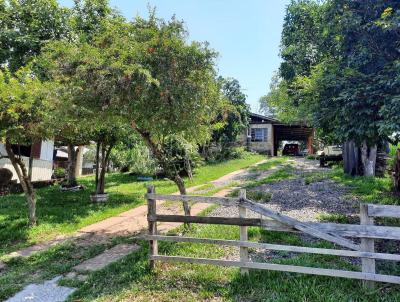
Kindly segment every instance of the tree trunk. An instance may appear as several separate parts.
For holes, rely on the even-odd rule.
[[[173,179],[173,180],[177,186],[181,195],[185,195],[187,194],[184,182],[182,178],[180,177],[178,173],[177,173]],[[188,202],[184,201],[183,202],[184,215],[189,216],[191,215],[191,210]]]
[[[163,153],[157,146],[153,141],[149,133],[138,128],[134,122],[132,122],[132,128],[133,128],[139,133],[146,143],[147,145],[151,150],[153,154],[161,165],[167,174],[168,174],[167,167],[166,161]],[[182,178],[180,177],[179,172],[173,171],[175,172],[172,180],[174,181],[178,188],[181,195],[186,195],[186,191],[185,184]],[[183,202],[183,206],[184,212],[186,216],[190,216],[190,207],[188,202]]]
[[[25,164],[21,158],[15,155],[12,149],[10,140],[6,138],[6,142],[5,146],[8,157],[10,160],[17,175],[25,195],[27,200],[28,208],[29,225],[33,226],[37,224],[36,211],[36,196],[35,191],[29,177],[27,169]]]
[[[377,153],[377,149],[376,145],[372,146],[368,146],[366,142],[364,141],[361,148],[361,158],[363,166],[363,171],[365,176],[375,176],[376,157]]]
[[[113,147],[112,143],[107,149],[107,147],[104,142],[100,144],[99,149],[96,155],[96,156],[100,155],[98,153],[101,153],[101,165],[99,165],[98,169],[100,170],[99,173],[96,184],[96,194],[104,194],[105,190],[105,177],[109,163],[111,151]]]
[[[394,188],[397,193],[400,193],[400,149],[397,149],[394,165],[393,174]]]
[[[105,171],[104,167],[105,165],[105,149],[104,142],[99,142],[99,153],[101,154],[98,161],[99,162],[98,167],[98,179],[96,185],[96,194],[104,194],[103,179],[104,181]]]
[[[99,169],[100,163],[99,165],[100,149],[100,142],[96,142],[96,160],[95,165],[96,169],[95,178],[95,186],[97,192],[98,181],[99,183]]]
[[[344,172],[347,174],[354,176],[358,175],[362,175],[360,168],[360,166],[359,147],[357,147],[354,141],[346,141],[343,145],[343,160]]]
[[[67,182],[67,187],[73,187],[77,185],[76,174],[75,172],[77,155],[77,151],[75,150],[75,146],[71,144],[68,144],[67,148],[68,150],[68,155]]]
[[[28,176],[30,181],[32,181],[33,164],[33,159],[34,161],[33,157],[32,152],[29,157],[29,161]]]
[[[84,146],[78,146],[76,150],[76,156],[74,172],[75,178],[76,178],[82,175],[82,171],[83,157],[83,152]]]

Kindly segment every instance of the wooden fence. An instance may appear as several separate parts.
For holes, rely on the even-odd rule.
[[[375,281],[400,284],[400,276],[377,274],[375,268],[375,259],[395,261],[400,261],[400,254],[375,253],[374,239],[400,240],[400,227],[380,226],[374,225],[374,217],[389,217],[400,218],[400,206],[391,206],[367,204],[360,204],[360,225],[310,222],[302,222],[269,209],[263,205],[247,199],[245,190],[241,190],[238,198],[221,197],[211,197],[180,195],[165,195],[155,194],[155,188],[150,186],[146,195],[148,202],[148,215],[149,233],[146,237],[150,245],[150,264],[153,269],[155,261],[171,261],[239,267],[243,275],[248,273],[248,269],[261,269],[348,278],[363,280],[366,286],[372,287]],[[360,257],[362,262],[361,272],[278,264],[250,262],[248,256],[248,248],[256,248],[303,253],[330,255],[349,257]],[[201,243],[231,246],[240,247],[240,261],[159,255],[157,244],[158,240],[165,241]],[[230,225],[236,225],[240,227],[240,240],[230,240],[157,235],[157,222],[173,222]],[[348,249],[327,249],[253,242],[248,241],[247,226],[258,226],[266,230],[286,232],[302,232],[318,238],[326,240]],[[225,206],[237,206],[239,210],[239,217],[216,217],[169,215],[158,215],[156,209],[157,200],[182,201],[187,201],[195,203],[207,203]],[[261,214],[261,218],[246,218],[248,210]],[[357,238],[361,244],[354,243],[350,238]]]

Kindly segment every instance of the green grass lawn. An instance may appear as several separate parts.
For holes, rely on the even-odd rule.
[[[77,287],[77,291],[70,297],[70,301],[226,301],[330,301],[334,302],[345,301],[400,301],[400,287],[379,283],[375,291],[368,291],[363,288],[361,281],[347,279],[279,272],[255,270],[251,271],[249,277],[244,277],[240,275],[239,269],[208,265],[201,265],[177,263],[158,263],[155,273],[149,271],[147,258],[148,256],[147,243],[142,242],[143,248],[139,253],[132,254],[124,259],[111,265],[103,270],[93,273],[86,282],[65,282],[64,284]],[[224,258],[228,255],[235,254],[235,247],[224,247],[216,245],[159,242],[159,254],[176,255],[191,257]],[[309,266],[350,270],[360,270],[357,266],[351,264],[336,256],[296,254],[277,252],[282,258],[268,260],[268,262],[303,266]],[[259,228],[249,228],[249,239],[253,241],[319,247],[333,247],[328,243],[323,242],[305,243],[299,235],[277,232],[260,231]],[[239,239],[239,227],[227,226],[204,225],[195,227],[186,235],[196,237],[209,238]]]
[[[147,185],[154,184],[158,193],[172,193],[177,191],[175,184],[167,180],[157,180],[149,182],[141,182],[129,174],[113,173],[106,176],[106,190],[110,195],[109,203],[103,204],[94,204],[90,202],[89,195],[94,189],[94,176],[80,178],[79,182],[88,188],[84,191],[76,192],[60,192],[58,186],[37,189],[37,213],[39,224],[32,228],[28,227],[26,200],[22,194],[0,197],[0,257],[7,253],[38,242],[55,238],[58,235],[69,234],[83,227],[102,220],[143,204]],[[186,186],[192,186],[202,184],[239,169],[247,167],[266,158],[259,155],[250,155],[245,158],[207,165],[200,167],[191,181],[186,180]]]

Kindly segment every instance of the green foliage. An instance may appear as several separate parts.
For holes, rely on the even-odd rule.
[[[126,85],[134,91],[132,98],[118,92],[120,103],[127,111],[127,119],[132,122],[137,130],[144,135],[148,135],[155,145],[162,146],[164,139],[171,135],[177,135],[192,143],[201,143],[210,137],[211,125],[220,101],[218,86],[215,79],[214,60],[217,54],[208,48],[206,43],[193,42],[188,44],[185,39],[187,35],[183,23],[174,19],[167,21],[158,19],[152,12],[147,20],[137,17],[133,24],[129,36],[134,40],[127,43],[137,46],[136,56],[132,59],[138,60],[143,71],[142,77],[150,79],[146,82],[135,81],[132,86]]]
[[[400,199],[393,194],[392,187],[392,181],[389,176],[381,178],[377,178],[362,176],[353,177],[346,175],[339,167],[335,167],[329,175],[333,180],[343,184],[348,185],[351,189],[352,194],[360,198],[363,202],[368,203],[373,203],[393,205],[400,205]]]
[[[251,154],[251,152],[247,151],[245,147],[229,147],[227,146],[226,148],[220,149],[216,151],[211,154],[211,157],[208,157],[207,160],[209,162],[220,162],[233,159],[238,159],[245,158]]]
[[[162,171],[168,175],[172,171],[176,171],[179,175],[192,177],[195,168],[199,167],[202,163],[202,159],[198,153],[195,146],[191,144],[182,137],[170,136],[165,140],[163,147],[166,163],[165,171]]]
[[[49,116],[49,111],[50,105],[46,96],[43,92],[43,85],[28,68],[18,70],[14,75],[6,71],[0,71],[0,140],[4,141],[6,139],[15,144],[29,144],[50,136],[48,127],[45,126]]]
[[[142,139],[136,134],[132,133],[121,140],[112,150],[110,158],[114,166],[116,166],[119,170],[124,172],[131,171],[131,172],[143,175],[154,175],[156,171],[157,165],[156,160],[152,156],[149,149],[144,143]]]
[[[64,178],[66,175],[66,171],[65,169],[61,167],[58,167],[54,169],[54,176],[57,178]]]
[[[271,79],[270,90],[267,95],[263,96],[259,99],[260,109],[265,115],[275,117],[284,122],[289,122],[294,121],[297,117],[297,111],[294,110],[297,109],[293,106],[292,101],[289,97],[288,93],[287,82],[282,80],[276,72]]]
[[[271,90],[271,95],[279,95],[287,92],[287,97],[279,98],[272,105],[283,120],[304,120],[319,128],[322,133],[320,137],[329,141],[339,141],[354,140],[359,144],[364,141],[375,145],[380,139],[389,137],[394,133],[399,133],[399,112],[396,108],[400,95],[398,44],[400,9],[399,2],[394,0],[388,1],[380,0],[356,1],[334,0],[326,1],[300,0],[293,2],[288,6],[283,29],[281,54],[283,59],[280,69],[281,80],[277,88]]]
[[[56,0],[35,0],[31,1],[13,0],[0,0],[0,64],[6,64],[12,73],[16,71],[31,61],[33,57],[39,54],[43,46],[54,39],[60,39],[68,37],[70,30],[68,24],[69,9],[61,8]]]
[[[272,196],[272,194],[268,192],[260,191],[255,191],[251,190],[253,191],[247,191],[247,198],[258,202],[263,203],[269,202]]]
[[[108,0],[76,0],[73,7],[70,20],[74,33],[80,40],[91,41],[94,35],[101,33],[105,31],[108,23],[107,20],[111,19],[111,18],[115,19],[120,18],[119,14],[111,8]]]
[[[226,104],[221,108],[222,112],[218,114],[217,121],[218,121],[212,134],[212,141],[218,144],[222,145],[221,149],[230,148],[232,144],[236,141],[238,135],[242,134],[248,125],[248,119],[250,112],[249,106],[246,102],[246,95],[241,90],[240,84],[236,79],[230,78],[225,79],[221,77],[218,79],[221,86],[222,94],[224,95]]]

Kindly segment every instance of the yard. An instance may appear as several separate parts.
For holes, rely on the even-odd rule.
[[[89,195],[94,189],[94,176],[83,177],[78,181],[85,186],[87,190],[76,192],[60,192],[58,186],[37,189],[38,200],[37,205],[38,225],[32,228],[28,228],[26,202],[23,195],[12,195],[0,198],[0,260],[2,255],[39,242],[53,239],[57,236],[70,234],[86,226],[128,210],[144,203],[144,193],[149,182],[138,181],[127,173],[115,173],[107,175],[106,190],[110,195],[110,200],[105,204],[94,204],[90,202]],[[200,167],[192,180],[186,180],[187,187],[203,184],[239,169],[245,168],[265,158],[260,155],[250,155],[242,159],[227,161],[215,164],[210,164]],[[172,193],[177,191],[176,185],[172,182],[167,180],[158,180],[150,182],[156,186],[159,193]]]
[[[15,259],[10,262],[7,270],[0,278],[0,299],[11,296],[25,284],[50,279],[57,275],[64,274],[77,264],[120,242],[129,242],[141,245],[141,249],[99,271],[89,274],[87,280],[62,280],[60,284],[77,289],[69,301],[273,301],[396,301],[400,299],[399,287],[378,282],[376,290],[369,291],[364,289],[360,281],[347,279],[306,275],[268,271],[251,271],[249,278],[241,276],[238,269],[206,265],[158,263],[155,272],[150,271],[148,265],[148,242],[130,237],[115,237],[112,242],[105,244],[81,245],[77,243],[66,243],[24,259]],[[314,185],[334,182],[338,186],[346,185],[345,200],[355,199],[368,202],[382,202],[388,204],[397,204],[399,200],[391,195],[389,179],[351,178],[346,176],[337,168],[320,171],[301,171],[293,161],[271,161],[252,169],[254,171],[269,173],[260,180],[248,180],[245,185],[254,198],[261,202],[275,204],[274,194],[278,191],[273,191],[272,197],[256,193],[279,189],[299,180],[314,193],[318,193],[321,187],[314,187]],[[254,261],[355,270],[359,270],[359,263],[332,256],[295,254],[288,252],[275,252],[251,249],[250,256]],[[186,243],[172,243],[160,242],[159,254],[230,259],[238,259],[238,248]],[[266,231],[251,226],[248,239],[252,241],[329,248],[333,248],[330,243],[310,239],[301,235]],[[180,234],[185,231],[187,236],[229,239],[238,239],[239,232],[238,227],[228,226],[193,225],[190,231],[179,228],[169,233]],[[213,179],[223,174],[220,170],[230,171],[231,162],[203,168],[214,174]],[[378,271],[399,274],[398,266],[378,262]],[[202,214],[210,215],[229,215],[229,209],[211,207]],[[171,192],[176,190],[168,182],[155,182],[158,192]],[[341,216],[330,215],[317,217],[321,220],[333,220],[350,219],[345,215]],[[201,170],[193,183],[199,184],[206,181]],[[242,162],[234,161],[236,168],[251,164]],[[144,192],[144,183],[135,184]],[[334,186],[328,186],[327,191],[335,191]],[[260,158],[252,158],[251,162],[257,162]],[[281,166],[273,171],[277,164]],[[119,186],[127,186],[127,182]]]

